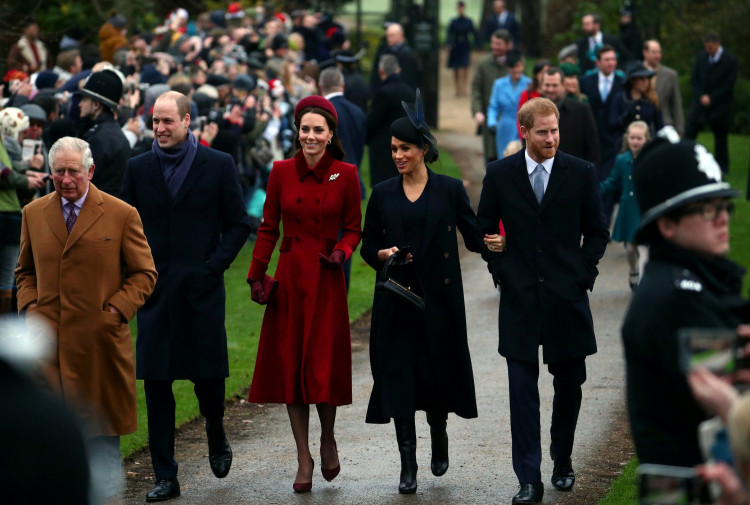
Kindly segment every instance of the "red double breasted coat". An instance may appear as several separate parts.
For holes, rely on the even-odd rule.
[[[361,239],[361,209],[359,184],[356,167],[334,159],[326,152],[316,167],[310,170],[301,152],[291,159],[274,163],[269,179],[263,217],[254,249],[248,277],[261,280],[279,237],[282,223],[284,235],[281,240],[279,260],[275,276],[279,283],[276,293],[267,306],[263,321],[255,369],[248,401],[260,403],[309,404],[324,403],[335,406],[351,404],[351,344],[345,283],[342,269],[324,270],[319,261],[319,253],[329,255],[335,249],[342,250],[348,260]]]

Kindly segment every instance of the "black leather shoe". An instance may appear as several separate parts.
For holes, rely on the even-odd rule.
[[[157,502],[169,500],[180,496],[180,487],[177,478],[172,479],[157,479],[155,486],[147,495],[146,500],[148,502]]]
[[[512,504],[538,504],[542,502],[544,492],[544,488],[543,484],[525,484],[520,486],[520,491],[512,498]]]
[[[206,425],[206,430],[208,439],[209,453],[209,462],[212,471],[217,478],[223,478],[227,476],[230,470],[232,461],[232,451],[226,437],[222,423],[211,423],[207,420]]]
[[[575,482],[575,475],[572,466],[571,458],[566,459],[568,460],[559,463],[555,462],[551,479],[551,482],[554,488],[560,491],[568,492],[571,491]]]

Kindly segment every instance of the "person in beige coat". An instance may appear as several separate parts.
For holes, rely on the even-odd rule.
[[[137,423],[136,394],[132,341],[128,323],[153,291],[157,276],[150,248],[144,233],[139,215],[135,208],[97,189],[90,181],[95,169],[90,148],[84,140],[64,136],[48,151],[55,192],[33,201],[23,209],[20,251],[16,275],[19,311],[47,323],[56,337],[49,360],[45,367],[51,389],[58,392],[83,423],[90,453],[103,456],[91,462],[93,482],[105,498],[115,496],[119,489],[121,470],[119,436],[135,432]]]

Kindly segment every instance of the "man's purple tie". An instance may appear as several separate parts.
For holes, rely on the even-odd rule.
[[[66,221],[66,226],[69,234],[70,234],[77,219],[75,204],[69,201],[66,205],[69,211],[68,217]]]

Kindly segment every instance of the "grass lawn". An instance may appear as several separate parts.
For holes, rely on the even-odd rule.
[[[730,224],[731,242],[730,258],[734,260],[750,270],[750,203],[744,198],[739,198],[734,201],[738,206]],[[730,171],[726,179],[734,189],[742,190],[744,196],[747,188],[748,168],[750,161],[750,137],[745,135],[730,135],[729,143],[730,153]],[[600,501],[598,505],[634,505],[638,504],[636,477],[637,459],[633,458],[624,468],[623,472],[613,484],[607,496]],[[713,135],[709,133],[702,133],[697,140],[713,153]],[[743,291],[746,296],[750,286],[750,275],[745,275]]]
[[[250,290],[245,281],[251,258],[253,243],[247,243],[224,276],[226,289],[226,319],[225,324],[227,332],[230,375],[226,383],[226,398],[231,399],[245,396],[252,378],[264,308],[250,300]],[[375,278],[373,270],[362,260],[358,249],[352,257],[350,289],[348,298],[350,321],[354,321],[371,307]],[[191,381],[175,381],[173,388],[176,402],[176,423],[178,427],[198,417],[199,412]],[[145,446],[147,441],[147,416],[142,381],[137,381],[138,429],[136,433],[122,437],[121,447],[124,458]],[[433,170],[460,178],[459,168],[449,154],[442,150],[439,162],[434,164]],[[366,153],[361,170],[365,182],[369,181],[369,166]],[[278,249],[269,266],[269,272],[274,272],[278,258]],[[136,326],[134,320],[130,326],[135,346]],[[367,201],[362,202],[363,217]]]

